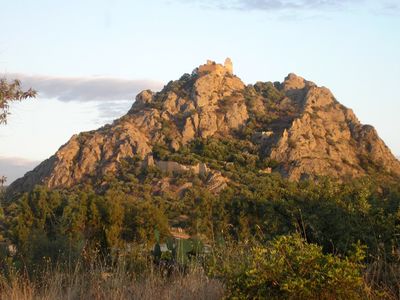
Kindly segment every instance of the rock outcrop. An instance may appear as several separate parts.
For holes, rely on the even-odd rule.
[[[325,175],[335,177],[359,177],[368,173],[366,163],[371,163],[385,171],[400,174],[399,161],[393,156],[388,148],[379,137],[373,126],[360,124],[353,112],[342,105],[335,99],[329,89],[322,87],[318,87],[314,84],[306,81],[300,77],[290,74],[283,83],[284,91],[295,100],[301,99],[301,114],[293,120],[289,128],[284,130],[278,142],[270,154],[271,158],[282,163],[279,169],[282,173],[292,179],[296,180],[313,175]]]
[[[152,156],[154,146],[161,143],[176,151],[196,138],[247,139],[260,147],[260,159],[274,160],[278,164],[272,169],[291,179],[296,180],[317,175],[326,175],[338,178],[357,177],[370,174],[372,168],[400,177],[400,164],[380,138],[373,127],[360,124],[353,112],[339,103],[327,88],[321,87],[294,74],[289,74],[282,83],[258,83],[246,86],[233,72],[232,62],[228,58],[223,65],[210,61],[194,70],[191,74],[185,74],[178,80],[169,82],[160,92],[144,91],[137,95],[136,100],[127,114],[111,124],[94,131],[86,132],[75,135],[52,156],[26,175],[13,183],[8,190],[14,192],[30,190],[36,184],[44,184],[51,188],[60,187],[70,187],[89,178],[117,172],[122,160],[135,157],[143,161],[144,165],[168,169],[183,168],[179,163],[155,160]],[[209,182],[217,190],[226,184],[216,172]]]

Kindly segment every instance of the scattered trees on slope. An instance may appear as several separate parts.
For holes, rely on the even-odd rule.
[[[320,286],[309,286],[316,278],[332,271],[332,278],[342,286],[349,287],[348,294],[358,290],[361,269],[349,254],[357,243],[366,246],[364,263],[374,267],[376,261],[393,266],[382,269],[391,270],[398,266],[400,210],[400,186],[395,182],[376,181],[367,178],[344,182],[338,182],[328,178],[319,178],[315,181],[290,182],[275,174],[260,173],[260,162],[257,150],[246,144],[236,145],[229,141],[219,142],[209,141],[196,141],[178,155],[181,159],[207,162],[231,180],[227,188],[215,195],[206,189],[206,179],[193,174],[163,174],[155,168],[143,169],[135,159],[122,164],[120,172],[104,178],[98,178],[88,185],[82,185],[69,190],[51,190],[41,187],[4,203],[4,216],[1,223],[5,237],[17,246],[20,256],[14,258],[17,262],[22,256],[25,264],[41,264],[43,257],[50,257],[53,261],[82,257],[82,253],[92,253],[97,250],[106,255],[116,256],[125,249],[150,249],[154,239],[153,231],[157,227],[163,240],[168,236],[169,227],[180,214],[188,217],[178,224],[193,236],[201,236],[204,241],[227,254],[231,245],[234,252],[243,244],[255,245],[246,255],[252,259],[237,277],[236,286],[229,280],[237,274],[219,270],[226,281],[227,287],[239,296],[248,293],[258,285],[269,286],[265,293],[272,293],[278,298],[301,293],[306,297],[310,293],[314,295],[326,288],[340,294],[340,289],[325,277]],[[274,265],[262,260],[264,256],[268,257],[279,247],[284,247],[279,259],[284,260],[292,255],[302,273],[284,273],[278,259]],[[154,188],[154,184],[167,176],[172,184],[180,185],[190,181],[192,185],[178,193]],[[396,283],[396,274],[380,273],[371,277],[378,288],[386,279]],[[162,147],[158,151],[158,155],[170,159],[175,155]],[[302,264],[303,260],[315,263],[309,270]],[[223,255],[226,264],[239,261],[237,257],[229,262],[229,255]],[[277,277],[281,283],[279,288],[272,285]],[[147,260],[141,255],[134,257],[138,261]],[[317,274],[312,273],[313,269],[325,270]],[[299,280],[304,277],[310,280],[306,282]],[[224,266],[223,261],[216,265]]]

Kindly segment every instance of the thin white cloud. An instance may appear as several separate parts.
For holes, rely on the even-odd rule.
[[[382,13],[390,16],[398,16],[400,12],[400,1],[386,1],[381,5],[376,13],[378,14],[382,14]]]
[[[98,124],[110,123],[115,119],[120,117],[128,112],[128,111],[132,105],[132,100],[117,100],[113,101],[102,101],[97,103],[96,106],[97,110],[99,111],[99,115],[95,122],[100,123]]]
[[[55,99],[64,102],[84,102],[93,103],[94,107],[98,112],[98,117],[93,120],[97,124],[101,124],[108,123],[126,113],[129,109],[134,101],[136,95],[143,90],[150,89],[154,91],[158,91],[163,87],[163,83],[153,80],[140,79],[132,80],[119,78],[103,77],[69,77],[36,75],[29,75],[22,73],[3,73],[0,77],[4,77],[10,80],[17,79],[21,81],[22,87],[26,89],[31,87],[38,92],[38,99],[42,98],[47,99]]]
[[[11,79],[19,79],[24,87],[31,87],[38,91],[39,97],[50,98],[54,98],[64,102],[75,101],[103,101],[128,100],[133,100],[136,94],[145,89],[159,90],[163,85],[159,82],[152,80],[141,79],[137,80],[133,80],[117,78],[103,77],[61,77],[38,75],[28,75],[20,73],[7,73],[2,76]]]
[[[387,9],[397,10],[400,9],[398,1],[394,0],[381,1],[363,0],[188,0],[177,0],[186,3],[198,4],[200,7],[207,8],[228,9],[250,11],[250,10],[269,11],[294,11],[305,10],[312,11],[331,10],[344,9],[354,5],[365,5],[369,3],[372,4],[382,10]]]
[[[361,2],[364,0],[192,0],[191,2],[201,5],[204,7],[226,9],[253,10],[264,10],[268,11],[287,10],[312,9],[319,9],[334,8],[341,7],[345,5],[350,4],[357,2]]]
[[[31,170],[41,162],[15,157],[0,157],[0,176],[6,176],[7,180],[6,185],[8,185],[18,178],[22,177],[25,173]]]

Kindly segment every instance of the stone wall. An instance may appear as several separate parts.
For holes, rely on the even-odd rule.
[[[204,75],[212,72],[222,76],[228,73],[229,74],[233,74],[233,66],[232,62],[230,58],[226,58],[224,65],[220,64],[218,64],[214,61],[208,60],[206,64],[202,65],[198,68],[198,74],[200,75]]]

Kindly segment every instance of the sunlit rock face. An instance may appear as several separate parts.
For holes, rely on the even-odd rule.
[[[234,74],[232,61],[228,58],[223,65],[210,61],[193,70],[192,74],[185,74],[178,80],[169,82],[160,92],[143,91],[137,95],[136,100],[127,114],[112,123],[96,130],[75,135],[52,156],[10,186],[9,192],[27,191],[37,184],[44,184],[51,188],[60,187],[70,187],[88,178],[117,172],[122,160],[134,157],[144,160],[152,154],[153,148],[156,144],[166,144],[173,152],[197,138],[217,138],[248,139],[251,143],[260,146],[260,157],[278,162],[273,172],[279,172],[293,181],[317,175],[326,175],[338,178],[352,178],[369,174],[371,165],[394,176],[400,176],[400,164],[380,138],[372,126],[360,124],[353,112],[339,103],[327,88],[321,87],[294,74],[289,74],[282,83],[265,83],[259,82],[253,85],[246,85]],[[244,136],[239,133],[246,128],[250,128],[250,135]],[[213,179],[217,185],[222,181],[214,171]]]

